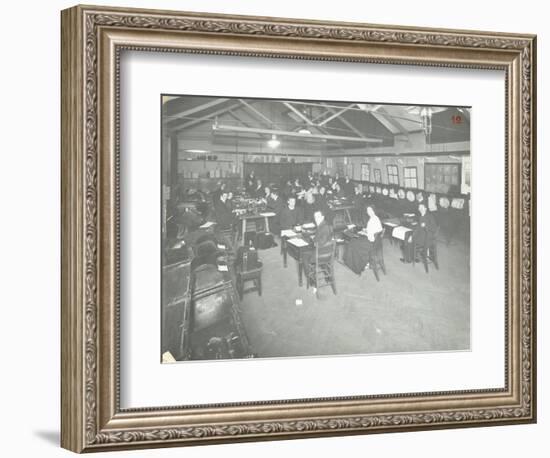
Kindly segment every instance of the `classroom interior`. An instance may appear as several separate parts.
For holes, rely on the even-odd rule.
[[[161,96],[162,213],[160,223],[162,245],[161,362],[199,360],[298,357],[470,350],[470,108],[334,101],[260,99],[182,95]]]

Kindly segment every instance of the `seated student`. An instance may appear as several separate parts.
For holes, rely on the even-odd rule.
[[[269,198],[266,201],[266,207],[268,210],[277,213],[278,215],[284,206],[284,202],[279,196],[279,192],[275,189],[270,192]]]
[[[289,180],[285,181],[283,180],[281,183],[281,197],[288,199],[292,194],[292,181]]]
[[[322,211],[325,216],[325,218],[329,224],[333,224],[334,214],[330,207],[329,207],[327,194],[326,187],[320,185],[319,192],[315,197],[316,208]]]
[[[367,266],[373,249],[376,236],[378,233],[382,232],[383,228],[381,222],[372,206],[367,206],[367,213],[369,220],[363,232],[367,236],[353,239],[350,242],[346,247],[343,260],[346,265],[355,273],[360,275]]]
[[[333,189],[335,183],[333,178],[332,176],[328,176],[328,181],[326,187],[327,189],[327,193],[332,193]]]
[[[298,225],[302,224],[302,216],[300,211],[296,206],[296,198],[292,196],[288,198],[288,202],[286,206],[281,210],[279,220],[281,230],[291,229]]]
[[[318,204],[319,208],[320,207],[324,205],[327,204],[326,186],[321,185],[318,190],[318,194],[316,196],[316,200]]]
[[[333,187],[333,194],[334,196],[339,198],[344,197],[346,197],[339,183],[338,182],[334,182]]]
[[[333,231],[331,225],[328,224],[323,214],[319,209],[314,212],[314,220],[317,227],[316,233],[312,238],[312,242],[317,248],[321,249],[327,246],[327,244],[331,243],[333,239]],[[307,269],[308,265],[313,261],[315,254],[315,250],[309,250],[302,254],[303,265]]]
[[[413,262],[414,250],[414,246],[429,247],[434,241],[437,230],[437,224],[432,214],[427,209],[425,204],[421,203],[418,207],[420,215],[418,223],[411,236],[406,239],[402,245],[403,258],[400,258],[401,262],[408,263]]]
[[[329,176],[327,171],[325,170],[324,170],[321,175],[320,178],[320,184],[326,188],[329,184]]]
[[[228,210],[233,211],[234,207],[234,203],[233,198],[234,196],[232,191],[228,191],[227,193],[226,206],[230,209]]]
[[[267,201],[265,202],[268,202],[271,196],[271,190],[269,186],[267,186],[264,188],[264,192],[263,199]]]
[[[302,205],[303,222],[308,223],[313,222],[314,218],[314,214],[317,209],[315,198],[312,193],[305,193],[304,198]]]

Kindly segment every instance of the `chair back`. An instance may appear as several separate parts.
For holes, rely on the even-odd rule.
[[[383,239],[385,232],[386,228],[384,227],[383,227],[382,231],[380,231],[375,234],[374,245],[374,250],[377,255],[383,251]]]
[[[331,241],[320,247],[316,245],[316,264],[326,263],[330,263],[334,260],[336,246],[336,242],[333,238]]]
[[[196,257],[202,257],[217,252],[217,246],[215,242],[211,240],[207,240],[199,244],[195,245],[194,252]]]

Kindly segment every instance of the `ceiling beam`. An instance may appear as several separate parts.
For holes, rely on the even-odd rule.
[[[284,105],[292,111],[299,117],[307,124],[311,126],[315,126],[315,124],[307,117],[288,102],[282,102]]]
[[[376,138],[360,137],[362,138],[355,137],[339,136],[327,134],[317,134],[313,133],[307,134],[303,134],[298,132],[277,130],[242,127],[226,125],[213,126],[213,131],[240,132],[256,133],[272,135],[277,135],[285,137],[300,137],[306,139],[314,138],[316,139],[337,140],[366,143],[382,143],[383,139]]]
[[[387,123],[397,129],[398,133],[402,135],[408,135],[408,130],[400,123],[395,119],[386,111],[384,107],[380,107],[377,111],[372,111],[370,112],[378,121],[384,125],[384,127],[388,128]]]
[[[223,103],[227,102],[230,99],[224,98],[217,98],[215,99],[200,105],[180,112],[173,115],[166,116],[165,121],[167,122],[186,117],[192,114],[195,114]]]
[[[340,117],[339,120],[341,122],[345,125],[360,138],[365,138],[363,133],[361,132],[350,123],[343,117]],[[335,110],[332,108],[328,108],[329,112],[335,113]],[[381,139],[380,142],[382,141]]]
[[[249,103],[241,99],[238,100],[247,108],[251,111],[258,117],[266,124],[270,127],[276,127],[275,123],[266,116],[260,111],[254,107]]]
[[[181,125],[174,129],[175,133],[185,129],[200,123],[207,121],[211,121],[217,116],[223,114],[232,110],[240,106],[240,103],[237,103],[230,105],[210,113],[209,115],[201,118],[197,118],[189,121]]]
[[[352,104],[347,107],[345,107],[340,110],[336,112],[331,111],[334,113],[332,115],[325,119],[321,122],[316,125],[318,126],[322,126],[334,119],[338,117],[345,112],[352,108],[356,104]]]

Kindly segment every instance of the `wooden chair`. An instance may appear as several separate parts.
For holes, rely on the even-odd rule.
[[[225,229],[220,229],[218,232],[219,234],[224,240],[228,245],[228,250],[230,251],[234,251],[234,247],[236,246],[237,242],[237,232],[234,227],[229,228]]]
[[[304,264],[304,269],[306,276],[306,287],[313,286],[318,290],[316,292],[317,298],[319,289],[325,286],[331,286],[334,294],[337,295],[334,272],[334,263],[336,248],[336,242],[334,239],[323,247],[315,246],[315,252],[313,257],[306,266]]]
[[[439,269],[438,257],[437,248],[437,241],[439,234],[439,227],[438,227],[431,240],[424,243],[419,244],[415,241],[413,241],[413,256],[412,263],[414,268],[418,258],[423,264],[426,273],[430,272],[429,271],[429,264],[432,263],[438,271]]]
[[[238,259],[236,266],[236,284],[238,293],[241,300],[246,292],[258,291],[260,297],[262,294],[262,270],[263,264],[257,260],[257,257],[250,258],[252,253],[247,251],[247,249],[240,249],[242,252],[242,259]],[[252,282],[253,286],[245,288],[246,282]]]
[[[246,292],[258,291],[258,295],[261,296],[262,294],[262,263],[259,263],[257,268],[245,271],[237,271],[237,290],[239,294],[241,300]],[[246,282],[252,282],[254,286],[245,287]]]
[[[369,256],[369,267],[373,272],[377,281],[380,281],[379,276],[379,269],[386,275],[386,271],[384,259],[383,246],[383,241],[385,230],[385,228],[381,231],[375,234],[374,246]]]

